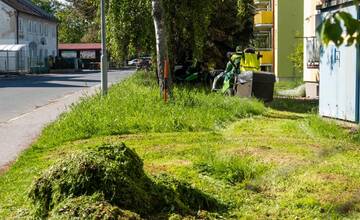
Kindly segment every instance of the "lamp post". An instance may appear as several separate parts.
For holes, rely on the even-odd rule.
[[[102,95],[106,95],[108,91],[108,79],[107,68],[108,66],[107,61],[106,42],[106,32],[105,13],[105,4],[104,0],[101,0],[101,40],[102,46],[101,65],[101,87]]]

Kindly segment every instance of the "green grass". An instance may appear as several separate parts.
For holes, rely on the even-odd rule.
[[[261,163],[257,163],[252,157],[246,156],[245,157],[227,154],[219,155],[207,148],[200,150],[199,154],[199,160],[194,167],[199,170],[199,172],[204,174],[213,176],[215,178],[226,181],[228,183],[233,185],[254,179],[262,174],[266,171],[267,167]]]
[[[110,91],[108,96],[104,98],[99,95],[91,98],[84,99],[80,104],[73,106],[70,113],[66,113],[57,121],[46,128],[36,144],[38,146],[44,145],[49,146],[55,146],[64,142],[105,135],[132,134],[142,132],[168,132],[191,131],[208,131],[223,127],[228,122],[241,118],[262,114],[265,110],[264,105],[260,102],[253,100],[242,100],[230,97],[226,97],[216,94],[210,94],[201,89],[197,90],[179,87],[175,87],[173,92],[175,99],[172,103],[166,104],[160,99],[158,87],[154,80],[147,80],[143,73],[139,73],[124,82],[114,86]]]
[[[94,148],[106,144],[118,145],[123,142],[137,152],[144,161],[145,172],[149,175],[166,174],[189,184],[196,189],[211,196],[227,207],[224,211],[212,214],[213,218],[239,219],[360,219],[360,156],[359,143],[356,139],[356,132],[345,129],[333,122],[316,116],[317,103],[284,99],[277,99],[264,110],[261,104],[257,102],[225,98],[208,94],[204,91],[189,91],[183,88],[177,88],[175,92],[178,103],[164,105],[156,98],[158,93],[154,85],[137,76],[111,89],[115,97],[102,100],[98,97],[92,98],[73,108],[74,112],[63,115],[61,120],[49,126],[36,144],[21,155],[8,172],[0,176],[0,219],[10,219],[26,215],[31,207],[27,194],[31,182],[51,165],[75,151]],[[148,103],[153,109],[149,116],[141,113],[146,107],[138,109],[116,106],[120,102],[133,106],[143,106],[130,100],[134,95],[145,102],[151,97],[153,103]],[[157,113],[167,117],[181,119],[183,126],[178,127],[162,118]],[[112,108],[120,114],[113,114],[110,119],[97,115],[96,111],[100,109],[110,113]],[[98,127],[88,133],[86,124]],[[145,118],[143,123],[135,118],[136,113]],[[132,96],[123,97],[127,91],[132,91]],[[218,117],[213,117],[209,112],[218,112]],[[182,100],[179,94],[190,94]],[[73,120],[81,115],[84,121]],[[119,125],[111,124],[117,117]],[[94,107],[85,103],[95,103]],[[181,115],[181,109],[187,113]],[[104,125],[94,125],[99,122]]]

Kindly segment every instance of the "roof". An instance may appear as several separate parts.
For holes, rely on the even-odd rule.
[[[26,47],[26,45],[24,44],[0,44],[0,52],[13,52],[20,51],[21,49]]]
[[[1,1],[13,8],[19,12],[25,13],[31,15],[41,18],[51,21],[56,22],[57,20],[54,15],[50,14],[39,7],[33,3],[29,0],[0,0]]]
[[[75,43],[71,44],[59,44],[59,47],[58,45],[59,50],[100,50],[101,48],[101,43]]]

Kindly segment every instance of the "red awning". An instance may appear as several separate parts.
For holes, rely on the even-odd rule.
[[[100,50],[101,48],[101,43],[76,43],[72,44],[59,44],[59,50]]]

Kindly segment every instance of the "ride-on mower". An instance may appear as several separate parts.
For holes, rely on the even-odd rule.
[[[259,52],[257,54],[254,49],[250,48],[241,51],[241,49],[237,48],[235,53],[228,53],[229,61],[225,70],[215,77],[213,82],[212,91],[220,92],[226,95],[231,96],[236,95],[242,97],[249,97],[253,96],[266,102],[273,101],[274,84],[276,80],[275,76],[273,73],[261,71],[260,64],[260,58],[262,57]]]

